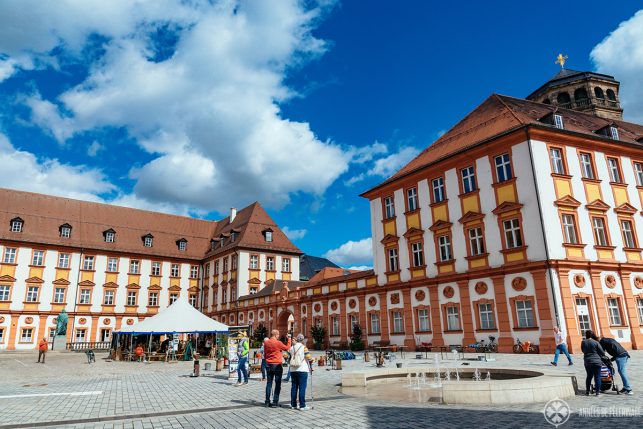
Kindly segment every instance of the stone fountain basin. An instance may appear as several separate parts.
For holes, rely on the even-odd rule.
[[[518,404],[540,402],[546,402],[555,398],[563,399],[575,396],[575,391],[571,376],[548,372],[509,368],[490,368],[485,367],[479,368],[482,378],[486,376],[488,370],[491,374],[491,380],[473,381],[472,378],[475,368],[458,368],[460,375],[460,381],[454,381],[454,368],[449,368],[452,372],[452,381],[443,381],[441,389],[442,393],[442,402],[448,404],[474,404],[478,405],[501,404]],[[380,368],[371,370],[342,373],[342,388],[366,388],[370,385],[386,383],[391,383],[407,385],[408,381],[407,377],[409,373],[415,382],[416,373],[426,373],[426,382],[431,384],[436,370],[429,368],[396,368],[384,369]],[[446,368],[441,370],[443,375]]]

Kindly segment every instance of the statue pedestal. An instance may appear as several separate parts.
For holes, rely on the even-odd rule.
[[[52,345],[52,349],[59,350],[65,350],[66,346],[67,339],[66,335],[57,335],[53,338]]]

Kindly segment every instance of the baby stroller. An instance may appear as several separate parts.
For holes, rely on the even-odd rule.
[[[620,393],[615,382],[615,370],[613,365],[609,358],[603,358],[602,361],[601,371],[600,375],[601,379],[601,386],[600,390],[602,394],[610,390],[614,391],[618,396]],[[591,388],[591,393],[595,393],[595,387],[592,383]]]

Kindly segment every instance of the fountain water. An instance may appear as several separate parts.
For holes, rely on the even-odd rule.
[[[476,368],[473,374],[473,378],[472,376],[473,381],[482,381],[481,374],[478,368]]]
[[[485,380],[487,381],[491,381],[491,376],[490,371],[487,371]]]

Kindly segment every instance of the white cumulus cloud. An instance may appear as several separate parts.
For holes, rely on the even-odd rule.
[[[341,266],[368,266],[372,265],[372,240],[370,237],[357,241],[353,241],[351,240],[334,249],[328,251],[322,256]]]
[[[297,240],[302,238],[307,234],[307,230],[305,229],[291,229],[287,226],[283,226],[282,230],[287,237],[291,240]]]
[[[374,164],[373,168],[369,171],[369,175],[374,175],[388,178],[398,171],[401,168],[418,155],[419,151],[416,147],[406,146],[408,147],[403,147],[397,152],[383,158],[377,159]]]
[[[643,123],[643,10],[640,10],[632,17],[622,23],[592,50],[591,57],[596,66],[598,72],[612,75],[621,82],[620,97],[625,119],[637,123]]]

